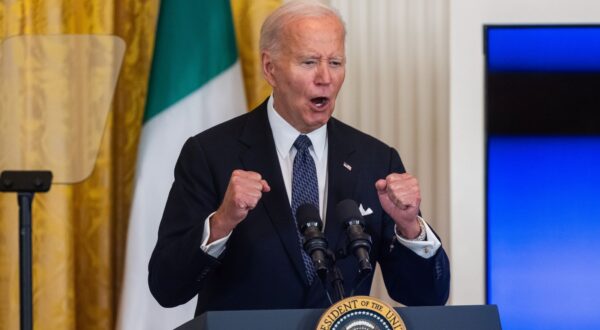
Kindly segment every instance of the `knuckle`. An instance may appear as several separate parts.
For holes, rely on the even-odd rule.
[[[231,183],[235,185],[239,184],[240,183],[242,179],[238,174],[234,174],[234,176],[233,174],[230,180],[230,184]]]
[[[253,171],[249,171],[245,173],[247,173],[247,177],[250,179],[259,181],[261,179],[261,175],[258,173]]]

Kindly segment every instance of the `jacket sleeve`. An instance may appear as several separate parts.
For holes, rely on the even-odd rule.
[[[158,240],[151,257],[149,264],[149,275],[148,279],[150,290],[157,301],[164,307],[171,307],[184,304],[196,295],[202,288],[207,278],[215,268],[219,266],[219,260],[201,251],[202,238],[204,223],[208,215],[217,209],[220,202],[212,176],[211,170],[199,142],[193,138],[189,138],[183,147],[176,165],[174,174],[175,178],[169,194],[158,232]]]
[[[450,279],[450,270],[448,258],[442,246],[438,250],[434,256],[428,259],[423,258],[395,240],[393,220],[384,212],[384,223],[381,234],[385,243],[382,248],[382,252],[379,260],[385,284],[390,297],[397,301],[409,306],[436,305],[442,305],[446,303],[449,295]],[[404,168],[396,150],[390,148],[390,169],[389,173],[394,172],[400,173],[404,172]]]

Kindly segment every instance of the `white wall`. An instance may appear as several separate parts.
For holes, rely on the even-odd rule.
[[[448,42],[448,2],[436,0],[330,0],[329,3],[338,9],[346,22],[347,31],[346,48],[347,61],[346,80],[339,96],[334,116],[355,127],[378,138],[398,149],[407,170],[419,179],[423,199],[421,209],[426,219],[435,229],[447,248],[449,233],[449,179],[448,72],[449,47]],[[378,273],[377,272],[371,294],[391,303]]]
[[[484,111],[483,106],[484,85],[483,24],[588,23],[600,24],[600,0],[450,0],[450,6],[450,206],[451,210],[450,233],[450,243],[452,274],[452,294],[451,303],[456,305],[469,304],[480,304],[485,302],[484,225],[485,218],[484,199]]]

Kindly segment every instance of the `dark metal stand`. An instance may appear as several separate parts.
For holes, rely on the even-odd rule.
[[[20,305],[21,303],[20,315],[21,329],[32,329],[33,316],[32,315],[33,310],[32,299],[32,230],[31,226],[32,220],[32,215],[31,210],[34,192],[23,192],[18,194],[19,212],[19,235],[20,267]]]
[[[345,298],[345,293],[343,285],[343,277],[341,272],[339,268],[337,267],[335,254],[331,250],[327,249],[327,255],[329,262],[329,273],[331,277],[331,285],[334,291],[334,300],[332,304]]]
[[[32,204],[35,192],[47,192],[50,188],[52,177],[51,171],[3,171],[0,177],[0,192],[17,192],[19,208],[19,235],[20,267],[20,319],[21,329],[26,330],[31,330],[33,326],[32,282]]]

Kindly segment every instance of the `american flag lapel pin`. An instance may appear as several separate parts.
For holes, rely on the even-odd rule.
[[[352,168],[348,163],[344,162],[343,161],[343,166],[349,171],[353,170],[352,169]]]

